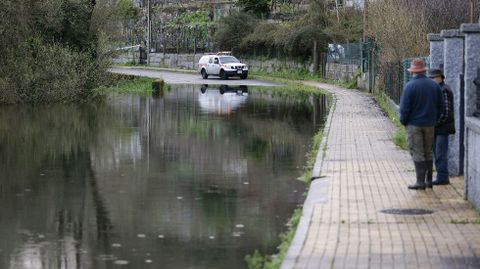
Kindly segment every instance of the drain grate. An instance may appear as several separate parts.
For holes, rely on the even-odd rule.
[[[405,208],[403,209],[387,209],[381,210],[381,212],[386,214],[405,215],[425,215],[434,213],[434,211],[425,209],[409,208]]]

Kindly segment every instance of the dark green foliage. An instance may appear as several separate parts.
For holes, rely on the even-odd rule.
[[[290,55],[295,56],[307,56],[311,55],[314,41],[317,41],[320,48],[326,48],[330,38],[324,34],[324,30],[329,23],[328,18],[329,14],[331,14],[327,9],[324,0],[311,0],[308,11],[299,20],[294,22],[289,25],[289,29],[287,31],[283,31],[284,38],[283,49],[285,51]]]
[[[293,23],[283,23],[260,21],[253,25],[247,21],[254,18],[248,18],[248,14],[240,14],[222,19],[218,24],[218,30],[215,39],[220,49],[230,49],[245,54],[264,55],[274,57],[278,54],[292,57],[303,58],[305,61],[311,54],[314,41],[316,41],[320,47],[326,48],[329,39],[320,26],[312,22],[305,20]]]
[[[93,26],[96,1],[92,0],[60,0],[42,1],[26,0],[22,1],[10,0],[0,1],[0,32],[2,37],[0,42],[0,103],[43,103],[80,101],[93,95],[93,89],[101,80],[108,64],[99,41],[100,31]]]
[[[119,0],[117,1],[116,14],[117,18],[121,19],[122,20],[136,19],[138,16],[138,10],[133,6],[133,2],[130,0]]]
[[[89,96],[93,93],[91,90],[95,84],[95,67],[88,53],[73,51],[66,47],[56,44],[44,44],[38,39],[33,39],[21,47],[22,55],[18,55],[17,59],[11,68],[17,72],[11,74],[10,79],[15,83],[16,97],[14,100],[0,100],[9,103],[23,102],[34,103],[70,102],[85,98]]]
[[[311,0],[307,9],[304,13],[293,19],[285,21],[258,20],[252,29],[248,21],[253,19],[240,13],[223,19],[217,24],[219,30],[214,38],[220,50],[221,49],[234,49],[238,53],[246,55],[273,57],[278,57],[280,56],[305,60],[310,60],[315,42],[320,50],[326,50],[328,43],[335,42],[355,42],[361,39],[363,28],[361,11],[351,8],[341,9],[338,13],[333,11],[328,8],[325,0]],[[258,3],[263,1],[245,1],[241,6],[246,10],[247,3],[253,2]]]
[[[227,50],[238,51],[243,38],[253,31],[257,22],[257,20],[252,16],[246,13],[237,13],[227,17],[223,18],[219,20],[217,24],[217,28],[214,37],[216,44],[217,48],[221,50]]]
[[[332,41],[341,43],[344,42],[353,42],[361,40],[363,32],[363,14],[361,10],[355,9],[342,9],[339,13],[339,17],[333,16],[330,13],[329,20],[327,25],[323,31]]]
[[[169,26],[190,26],[199,25],[197,26],[209,24],[210,20],[208,12],[204,11],[197,11],[193,12],[188,12],[182,13],[176,17],[170,22],[169,21]]]
[[[290,31],[284,32],[285,38],[281,48],[289,55],[297,57],[303,57],[311,55],[312,50],[314,41],[317,41],[319,43],[319,47],[326,48],[327,44],[327,38],[325,34],[318,29],[318,26],[311,24],[301,26],[299,25],[294,25]]]
[[[278,31],[281,26],[280,24],[261,21],[255,27],[253,31],[242,38],[240,46],[240,51],[244,54],[249,54],[258,55],[258,54],[270,57],[275,57],[276,46],[275,39]]]
[[[238,4],[242,9],[244,12],[251,13],[257,16],[258,17],[266,18],[270,13],[270,1],[268,0],[238,0]]]
[[[61,22],[62,26],[62,30],[53,34],[55,40],[77,50],[83,51],[88,50],[94,45],[96,37],[94,33],[90,31],[90,25],[93,8],[90,0],[78,1],[69,0],[64,0],[62,4],[62,9],[63,17]]]

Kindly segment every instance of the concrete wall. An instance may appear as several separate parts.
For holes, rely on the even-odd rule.
[[[326,78],[328,79],[340,81],[345,82],[349,82],[355,79],[355,77],[360,68],[358,65],[347,64],[327,63],[326,70]]]
[[[309,70],[309,63],[305,63],[294,61],[286,60],[272,59],[266,60],[262,60],[244,59],[245,62],[249,67],[251,71],[261,71],[270,72],[284,70]]]
[[[480,79],[479,68],[480,70],[480,24],[463,24],[460,29],[465,36],[465,67],[464,74],[465,96],[465,173],[465,191],[466,197],[476,207],[480,209],[480,115],[476,114],[477,106],[477,96],[478,92],[477,87],[474,82],[476,79]]]
[[[465,141],[467,146],[466,152],[465,173],[465,187],[466,197],[476,208],[480,209],[480,119],[471,117],[466,117],[466,137]]]
[[[114,64],[126,64],[135,61],[135,63],[139,63],[140,58],[140,54],[139,51],[130,51],[132,50],[125,52],[121,53],[114,58],[113,61]]]
[[[198,69],[198,62],[203,55],[204,54],[174,54],[150,53],[149,57],[151,66],[157,66],[166,68],[187,69]],[[251,72],[259,71],[270,72],[285,70],[310,70],[312,65],[308,62],[301,62],[289,60],[273,59],[264,60],[248,59],[241,58],[240,60],[248,65]],[[327,63],[326,68],[326,78],[328,79],[346,82],[352,81],[361,67],[351,64],[347,64]],[[139,53],[126,52],[117,56],[114,60],[114,64],[125,64],[133,61],[135,56],[135,62],[139,63]]]
[[[436,69],[442,69],[443,71],[444,63],[444,38],[439,34],[429,34],[428,33],[427,38],[430,43],[430,64],[429,68]]]
[[[444,51],[449,53],[443,53],[444,58],[443,62],[444,66],[445,82],[447,84],[451,87],[454,97],[454,109],[456,134],[449,137],[449,146],[448,167],[450,175],[455,176],[463,175],[464,165],[464,114],[463,89],[461,89],[461,80],[460,76],[464,71],[464,35],[457,29],[453,29],[451,30],[441,30],[441,36],[443,39]]]
[[[463,169],[465,177],[465,198],[469,200],[475,207],[480,209],[480,111],[477,112],[477,97],[479,85],[475,85],[474,81],[480,78],[480,24],[462,24],[460,30],[456,29],[452,30],[443,30],[441,35],[435,34],[429,34],[431,67],[436,68],[444,67],[445,75],[447,79],[445,82],[451,86],[455,96],[455,124],[457,133],[450,142],[449,167],[450,171],[454,174],[461,174]],[[463,82],[461,78],[460,74],[463,74]]]
[[[204,54],[172,54],[152,53],[148,56],[150,57],[150,65],[168,68],[193,69],[197,69],[199,60]],[[246,63],[251,71],[261,71],[270,72],[282,70],[293,70],[291,69],[305,70],[309,70],[309,63],[304,63],[295,61],[274,59],[264,60],[246,59],[240,58],[241,61]],[[125,64],[134,60],[134,54],[135,56],[135,62],[138,63],[139,59],[139,53],[126,52],[119,55],[114,59],[114,64]]]
[[[150,60],[150,65],[154,66],[158,66],[167,68],[184,69],[196,69],[198,66],[198,62],[202,56],[202,54],[172,54],[154,53],[149,54]]]

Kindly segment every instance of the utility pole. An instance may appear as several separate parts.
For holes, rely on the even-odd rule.
[[[367,33],[368,25],[368,1],[370,0],[364,0],[363,17],[363,42],[366,42]]]
[[[151,23],[150,4],[150,0],[147,0],[147,62],[148,66],[150,63],[150,59],[149,55],[151,50]]]

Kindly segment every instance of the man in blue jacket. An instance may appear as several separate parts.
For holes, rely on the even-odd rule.
[[[416,177],[416,183],[408,186],[409,189],[420,190],[424,190],[432,187],[433,153],[434,129],[437,122],[443,109],[443,101],[441,89],[439,85],[425,75],[426,70],[425,65],[422,59],[413,59],[408,70],[413,75],[413,79],[405,85],[401,98],[400,109],[400,121],[406,128],[407,142],[409,150],[415,165]]]

